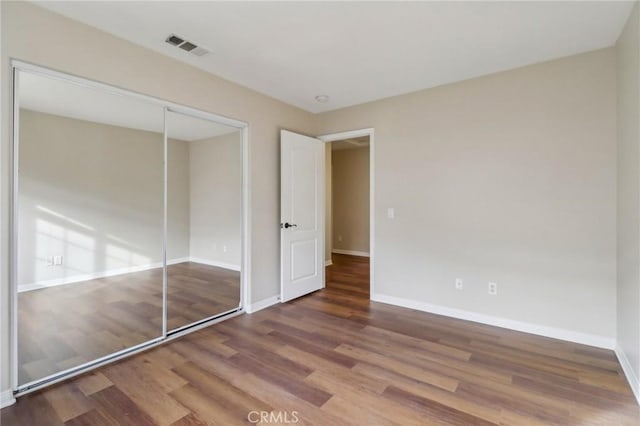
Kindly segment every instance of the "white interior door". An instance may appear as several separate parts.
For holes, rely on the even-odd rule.
[[[281,136],[281,301],[284,302],[320,289],[324,287],[324,205],[325,201],[324,174],[325,148],[324,143],[320,140],[283,130]]]

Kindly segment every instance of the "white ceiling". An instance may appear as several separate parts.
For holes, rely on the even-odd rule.
[[[48,2],[37,2],[44,7],[96,27],[312,112],[320,112],[423,89],[613,45],[618,37],[632,7],[632,3],[611,1],[529,2],[254,2]],[[196,57],[163,42],[170,33],[176,33],[212,51],[208,56]],[[330,96],[329,103],[317,103],[314,97],[323,94]]]
[[[135,98],[95,90],[75,84],[22,71],[19,80],[19,102],[21,108],[70,118],[159,133],[164,133],[164,110],[161,106]],[[185,141],[199,140],[237,131],[235,128],[174,113],[168,115],[168,137]]]

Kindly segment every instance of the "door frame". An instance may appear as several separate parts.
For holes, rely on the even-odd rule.
[[[375,242],[374,238],[375,232],[375,212],[374,208],[375,186],[375,143],[374,138],[375,128],[364,128],[354,130],[334,133],[317,136],[318,139],[326,143],[365,136],[369,136],[369,165],[370,169],[369,174],[369,212],[370,218],[369,243],[370,247],[369,251],[370,265],[370,285],[369,298],[371,299],[374,294],[374,270]],[[326,237],[326,225],[325,208],[321,212],[323,219],[323,230]],[[322,173],[325,179],[326,163]],[[324,263],[324,254],[322,253]]]

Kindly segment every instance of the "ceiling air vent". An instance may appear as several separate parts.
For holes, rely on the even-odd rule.
[[[185,51],[200,57],[205,55],[209,53],[208,50],[192,42],[186,40],[182,37],[178,36],[174,34],[172,34],[165,39],[166,43],[179,48]]]

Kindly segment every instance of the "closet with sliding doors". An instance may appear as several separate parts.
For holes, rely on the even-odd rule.
[[[13,386],[17,396],[163,342],[171,337],[240,313],[243,305],[245,245],[245,153],[247,124],[30,64],[13,62],[13,165],[11,275],[12,306]]]

